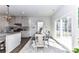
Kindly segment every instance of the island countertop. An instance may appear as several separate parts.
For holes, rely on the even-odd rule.
[[[6,39],[6,36],[16,34],[21,32],[10,32],[8,33],[0,33],[0,41],[2,41]]]
[[[3,37],[7,35],[13,35],[11,34],[21,33],[19,32],[9,32],[7,33],[0,33],[0,37]]]
[[[12,51],[14,49],[20,44],[21,40],[21,32],[10,32],[8,33],[0,33],[0,41],[1,41],[5,40],[5,48],[6,46],[5,50],[6,48],[6,53]]]

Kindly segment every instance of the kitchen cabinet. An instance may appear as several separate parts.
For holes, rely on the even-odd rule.
[[[5,49],[5,52],[8,53],[12,51],[14,49],[20,44],[21,40],[21,32],[15,32],[11,33],[0,33],[0,36],[1,40],[0,41],[4,41],[5,47],[4,45]]]

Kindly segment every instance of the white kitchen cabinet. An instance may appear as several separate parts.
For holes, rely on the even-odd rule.
[[[21,37],[29,37],[29,31],[21,31]]]
[[[17,33],[11,34],[7,34],[6,36],[6,40],[5,44],[6,48],[6,53],[8,53],[12,51],[14,49],[20,44],[21,40],[21,33],[19,32]]]

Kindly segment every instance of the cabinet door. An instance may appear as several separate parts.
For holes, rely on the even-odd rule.
[[[29,31],[21,31],[21,36],[24,37],[29,37]]]
[[[14,33],[16,34],[7,35],[6,38],[6,52],[10,52],[14,49],[20,44],[21,40],[21,33]]]

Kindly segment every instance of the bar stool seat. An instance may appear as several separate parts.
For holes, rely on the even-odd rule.
[[[4,50],[5,48],[5,39],[1,38],[0,39],[0,50]]]

